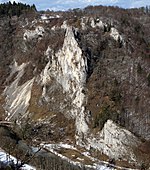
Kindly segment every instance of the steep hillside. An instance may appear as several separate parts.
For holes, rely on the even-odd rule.
[[[0,73],[1,77],[0,82],[0,119],[14,124],[16,133],[27,142],[33,145],[37,145],[45,143],[44,148],[57,155],[87,165],[92,168],[98,169],[98,162],[101,161],[115,160],[118,167],[147,168],[150,166],[150,150],[149,146],[150,138],[150,35],[149,31],[150,23],[150,14],[145,12],[143,8],[127,10],[111,7],[99,7],[88,7],[82,10],[77,9],[66,12],[35,12],[25,13],[19,16],[1,16],[0,21]],[[55,147],[50,144],[56,144]]]

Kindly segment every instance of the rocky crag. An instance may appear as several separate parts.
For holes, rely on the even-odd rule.
[[[82,148],[86,149],[92,154],[93,150],[112,159],[123,161],[139,166],[144,162],[145,166],[148,166],[150,157],[149,153],[150,129],[150,45],[149,29],[150,25],[150,15],[142,9],[135,9],[127,10],[111,7],[88,7],[82,10],[77,9],[65,12],[33,12],[29,14],[23,14],[19,17],[15,16],[10,17],[4,16],[0,18],[0,73],[1,77],[0,82],[0,111],[1,120],[17,123],[19,126],[23,126],[27,120],[30,125],[27,133],[38,144],[42,142],[51,143],[67,143]]]

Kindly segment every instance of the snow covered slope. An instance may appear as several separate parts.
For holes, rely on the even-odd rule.
[[[11,155],[10,155],[0,148],[0,168],[7,166],[12,164],[17,165],[21,164],[21,161],[17,160],[16,158]],[[31,166],[27,164],[25,164],[19,169],[22,170],[36,170],[36,168]]]

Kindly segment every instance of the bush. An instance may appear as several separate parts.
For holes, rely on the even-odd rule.
[[[150,74],[148,74],[147,78],[148,86],[150,86]]]
[[[113,110],[113,108],[109,105],[105,105],[103,106],[102,106],[101,110],[97,115],[94,121],[94,128],[98,128],[97,127],[101,129],[102,129],[104,125],[107,121],[109,119],[113,120],[115,122],[118,120],[119,114],[117,111]]]

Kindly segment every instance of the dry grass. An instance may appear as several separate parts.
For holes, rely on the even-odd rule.
[[[40,97],[41,99],[42,93],[42,87],[34,83],[32,90],[32,93],[29,107],[29,111],[31,114],[30,120],[31,119],[34,123],[39,122],[41,125],[39,129],[38,127],[38,132],[39,133],[35,134],[35,138],[41,138],[49,141],[60,142],[65,141],[63,142],[69,141],[72,143],[76,142],[75,141],[75,123],[73,119],[69,119],[65,117],[63,113],[50,111],[50,106],[46,103],[43,102],[40,106],[39,101]],[[49,122],[50,123],[42,123],[43,121],[45,122],[45,120]],[[37,127],[35,126],[34,128],[36,129]],[[46,138],[44,137],[47,136]]]
[[[95,158],[100,160],[101,161],[108,161],[109,159],[110,158],[106,155],[101,153],[100,151],[93,148],[92,149],[90,152],[91,156]]]
[[[147,167],[150,167],[150,141],[146,141],[141,144],[140,145],[138,148],[134,148],[134,152],[136,156],[138,163],[140,163],[142,166],[142,164]]]
[[[131,168],[135,169],[135,167],[136,169],[135,164],[132,164],[127,161],[121,160],[120,161],[118,160],[114,163],[116,163],[116,166],[118,166],[126,168]],[[118,168],[118,170],[119,170],[119,169]]]
[[[44,119],[47,117],[54,115],[54,113],[50,112],[49,111],[47,105],[45,105],[39,106],[38,102],[42,94],[42,87],[38,85],[35,82],[32,89],[32,91],[31,98],[29,108],[29,112],[32,113],[31,119],[34,121],[36,121]]]
[[[61,154],[74,161],[80,162],[87,165],[92,165],[93,163],[93,161],[87,157],[83,155],[80,151],[71,149],[67,149],[61,148],[58,152]]]

